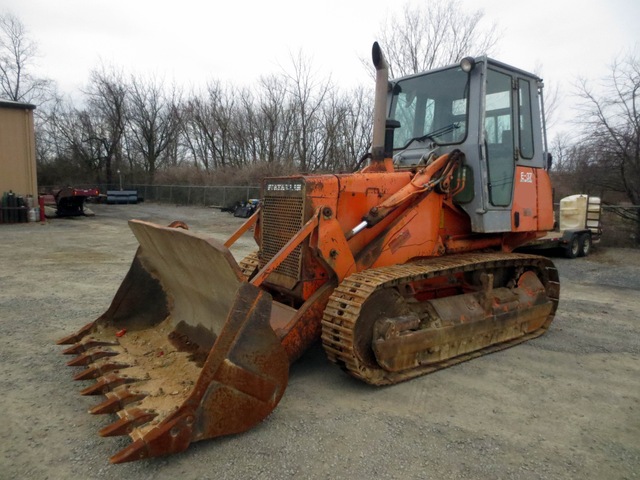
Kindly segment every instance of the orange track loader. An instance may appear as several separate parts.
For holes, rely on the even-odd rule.
[[[107,397],[90,412],[116,414],[117,420],[100,431],[101,435],[129,435],[134,442],[110,459],[117,463],[183,451],[193,441],[245,431],[265,418],[276,407],[287,385],[289,365],[320,339],[329,359],[353,376],[376,386],[396,383],[529,340],[547,331],[559,299],[558,273],[550,261],[541,257],[512,253],[513,249],[552,228],[552,193],[548,175],[540,78],[485,57],[463,59],[459,64],[389,82],[387,62],[376,42],[372,57],[377,71],[373,136],[368,165],[355,173],[296,176],[264,179],[261,207],[224,245],[176,225],[165,227],[134,220],[129,223],[140,244],[130,269],[106,313],[58,343],[71,345],[64,352],[76,356],[67,364],[85,367],[74,378],[96,380],[81,393]],[[259,250],[237,264],[227,248],[252,227]]]

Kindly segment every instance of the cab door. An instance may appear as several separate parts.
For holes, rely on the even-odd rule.
[[[540,158],[542,154],[535,145],[533,120],[534,120],[533,107],[536,103],[534,97],[536,85],[531,79],[516,75],[515,79],[517,106],[515,149],[514,157],[516,164],[512,211],[512,231],[538,231],[538,201],[540,176],[543,172],[536,158],[536,153]]]
[[[485,199],[485,231],[531,231],[537,229],[537,205],[536,201],[537,187],[537,162],[534,145],[534,127],[532,79],[526,78],[517,71],[513,71],[490,64],[486,70],[484,125],[484,141],[486,160],[487,195]]]

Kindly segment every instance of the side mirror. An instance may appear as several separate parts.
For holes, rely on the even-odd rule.
[[[385,129],[384,154],[385,158],[392,158],[393,154],[394,132],[395,129],[401,126],[400,122],[396,120],[387,118],[386,120]]]

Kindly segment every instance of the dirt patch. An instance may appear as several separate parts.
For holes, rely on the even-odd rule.
[[[169,334],[173,331],[172,320],[168,318],[153,328],[125,332],[112,327],[99,327],[86,338],[100,342],[111,342],[117,344],[97,348],[100,350],[109,352],[116,355],[100,359],[88,366],[100,366],[110,362],[115,362],[128,366],[111,371],[117,376],[128,379],[134,379],[135,383],[118,386],[115,391],[125,390],[131,394],[144,396],[137,406],[144,411],[158,415],[152,421],[133,431],[131,435],[134,439],[140,437],[180,407],[190,394],[197,380],[201,370],[191,359],[189,353],[179,351],[169,342]]]
[[[96,432],[117,417],[84,413],[105,397],[81,397],[77,392],[93,382],[73,382],[74,369],[67,367],[55,340],[74,331],[106,310],[130,265],[138,244],[125,223],[130,217],[165,224],[183,219],[194,230],[224,241],[243,221],[213,209],[144,204],[115,206],[95,205],[95,217],[52,220],[46,224],[3,225],[0,229],[0,349],[3,428],[0,432],[0,477],[9,479],[106,478],[352,478],[452,479],[503,478],[526,479],[635,478],[640,470],[640,319],[640,253],[631,249],[596,249],[588,259],[553,258],[561,275],[561,301],[555,320],[547,334],[528,343],[392,387],[375,388],[362,384],[328,363],[320,346],[314,347],[291,368],[289,386],[279,406],[266,421],[244,434],[198,442],[181,454],[113,467],[107,458],[130,443],[129,437],[101,438]],[[231,250],[238,260],[255,249],[253,240],[246,235]],[[182,386],[162,388],[168,398]]]

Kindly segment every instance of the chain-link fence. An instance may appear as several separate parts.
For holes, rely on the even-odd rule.
[[[194,205],[224,207],[230,207],[239,203],[243,203],[250,199],[260,199],[260,187],[256,186],[202,186],[180,185],[158,185],[136,184],[123,184],[122,190],[129,191],[136,190],[139,200],[152,201],[185,205]],[[74,185],[75,188],[98,188],[103,195],[112,190],[120,190],[119,187],[93,184],[89,185]],[[40,186],[40,190],[45,192],[57,190],[53,187]]]
[[[245,203],[248,199],[260,199],[261,189],[257,186],[207,186],[124,184],[121,190],[136,190],[140,201],[152,201],[185,205],[209,206],[227,208],[231,208],[240,203]],[[602,246],[620,246],[629,247],[638,245],[637,235],[638,230],[637,223],[632,220],[633,214],[640,206],[634,205],[621,206],[617,205],[603,205],[603,231]],[[111,190],[120,190],[119,186],[94,184],[74,185],[75,188],[98,188],[103,195]],[[39,186],[40,192],[51,192],[57,189],[53,187]],[[614,210],[623,210],[627,212],[626,219],[614,214]]]
[[[238,203],[243,203],[250,199],[260,198],[260,187],[248,186],[200,186],[166,185],[129,185],[124,190],[136,190],[139,197],[145,200],[178,204],[183,205],[197,205],[223,207],[229,207]]]

